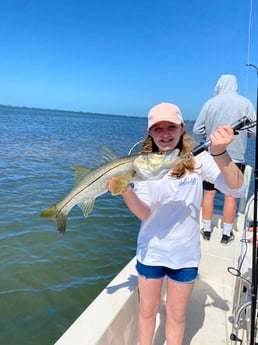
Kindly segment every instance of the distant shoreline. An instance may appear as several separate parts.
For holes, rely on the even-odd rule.
[[[46,108],[33,107],[23,106],[17,106],[0,104],[0,108],[10,108],[15,110],[40,111],[44,112],[45,111],[53,112],[66,113],[71,113],[85,115],[105,116],[125,117],[130,118],[140,118],[142,119],[146,117],[144,116],[140,116],[134,115],[136,116],[128,115],[106,114],[102,113],[90,112],[81,111],[67,110],[56,109]],[[186,119],[185,121],[189,122],[193,122],[196,120],[190,120]]]
[[[121,116],[128,116],[126,115],[121,115],[107,114],[91,112],[80,111],[68,110],[57,109],[47,108],[34,107],[22,106],[17,106],[0,104],[0,107],[3,108],[23,109],[26,110],[33,110],[46,111],[57,112],[72,113],[76,113],[89,115],[89,114],[100,115],[104,115]]]

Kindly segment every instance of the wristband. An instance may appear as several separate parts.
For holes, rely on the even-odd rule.
[[[227,151],[226,150],[218,154],[214,154],[210,153],[211,156],[216,157],[220,156],[226,153]]]

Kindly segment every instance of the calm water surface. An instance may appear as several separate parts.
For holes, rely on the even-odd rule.
[[[66,235],[60,235],[56,230],[55,223],[47,219],[43,219],[38,216],[41,211],[63,198],[74,185],[73,163],[94,168],[101,163],[101,146],[106,145],[112,148],[120,155],[126,155],[134,143],[143,138],[147,122],[145,118],[90,114],[0,107],[0,141],[1,145],[0,162],[1,173],[0,178],[0,272],[1,276],[0,291],[0,344],[9,345],[49,345],[54,343],[106,285],[134,255],[139,222],[125,207],[121,197],[113,197],[108,193],[98,198],[92,213],[86,220],[80,209],[76,206],[69,215]],[[249,140],[247,160],[251,165],[254,161],[254,140]],[[193,123],[188,122],[190,133]],[[222,204],[218,197],[217,208]]]

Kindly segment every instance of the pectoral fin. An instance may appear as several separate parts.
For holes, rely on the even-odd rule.
[[[132,176],[131,174],[125,174],[127,175],[122,175],[113,177],[112,182],[112,187],[110,191],[111,191],[112,195],[118,195],[122,193],[129,183]]]

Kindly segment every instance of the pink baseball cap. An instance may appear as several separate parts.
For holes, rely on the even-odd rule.
[[[184,121],[180,110],[176,105],[169,103],[161,103],[151,108],[148,114],[148,130],[155,124],[162,121],[167,121],[176,124],[184,124]]]

